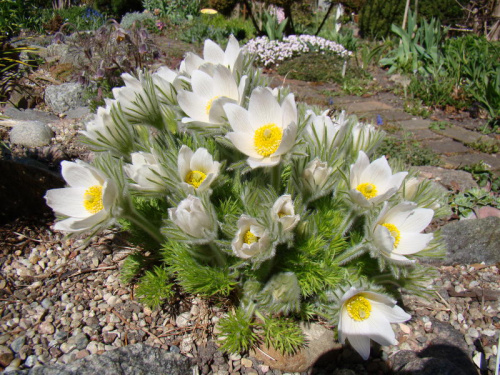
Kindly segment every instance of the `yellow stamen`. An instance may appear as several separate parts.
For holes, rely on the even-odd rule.
[[[103,200],[102,191],[103,189],[101,185],[94,185],[85,190],[83,205],[86,210],[91,213],[94,214],[102,210],[103,208]]]
[[[277,150],[280,145],[282,139],[283,131],[275,123],[271,123],[263,126],[256,130],[254,134],[254,145],[258,154],[262,156],[267,157],[273,154]]]
[[[372,309],[371,304],[368,299],[360,295],[356,295],[348,300],[346,303],[346,308],[348,313],[351,318],[357,321],[362,321],[368,319],[370,315]]]
[[[378,194],[377,189],[375,185],[371,183],[362,183],[356,187],[356,190],[360,191],[366,199],[370,199],[376,197]]]
[[[393,224],[387,223],[381,224],[381,225],[385,227],[386,227],[389,231],[391,235],[394,239],[394,248],[398,248],[397,247],[400,241],[401,235],[399,229]]]
[[[185,179],[185,182],[195,187],[197,189],[206,178],[206,174],[202,172],[197,170],[193,170],[188,173]]]
[[[259,237],[256,236],[249,230],[245,233],[244,238],[244,243],[249,244],[250,244],[254,243],[258,241]]]
[[[205,109],[207,115],[209,115],[212,105],[214,100],[218,99],[221,96],[215,96],[207,102]]]

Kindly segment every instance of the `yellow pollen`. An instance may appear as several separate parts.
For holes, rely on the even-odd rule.
[[[378,194],[377,189],[375,185],[370,183],[362,183],[356,187],[356,190],[360,191],[366,199],[370,199],[376,197]]]
[[[218,99],[221,96],[215,96],[207,102],[205,109],[207,115],[209,115],[212,105],[214,100]]]
[[[244,238],[244,243],[249,244],[250,244],[254,243],[258,241],[259,237],[256,236],[249,230],[245,233]]]
[[[258,154],[262,156],[267,157],[273,154],[278,148],[281,142],[283,133],[282,129],[275,124],[271,123],[263,126],[256,130],[254,134],[254,145]]]
[[[348,300],[346,303],[346,308],[348,313],[351,318],[357,321],[362,321],[368,319],[370,315],[372,309],[371,304],[368,299],[360,295],[356,295]]]
[[[289,216],[285,213],[280,211],[279,213],[278,211],[278,217],[281,218],[285,216]]]
[[[86,210],[91,213],[94,214],[102,210],[103,208],[102,185],[93,185],[86,190],[84,196],[83,205]]]
[[[397,247],[400,241],[400,237],[401,237],[399,229],[393,224],[387,223],[383,223],[385,224],[380,224],[384,227],[388,229],[391,235],[394,239],[394,248],[398,248]]]
[[[206,174],[202,172],[197,170],[193,170],[188,173],[185,179],[185,182],[195,187],[197,189],[206,178]]]

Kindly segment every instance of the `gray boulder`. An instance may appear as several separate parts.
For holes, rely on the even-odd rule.
[[[465,171],[458,170],[446,169],[440,167],[428,166],[419,166],[414,168],[419,171],[420,175],[426,178],[431,179],[445,187],[450,190],[454,190],[463,191],[474,188],[479,188],[476,182],[473,178],[471,174]]]
[[[48,86],[45,90],[45,102],[55,113],[63,113],[72,109],[85,105],[84,98],[83,100],[84,89],[83,85],[76,83],[66,83],[59,85],[54,85]]]
[[[94,354],[66,365],[59,364],[37,367],[27,370],[18,370],[5,373],[5,375],[119,375],[192,375],[191,364],[189,358],[184,357],[179,354],[171,353],[163,349],[151,347],[141,343],[139,344],[131,345],[106,352],[102,355]]]
[[[18,121],[13,123],[13,126],[10,132],[10,141],[12,144],[21,145],[28,147],[39,147],[49,145],[54,133],[46,124],[40,121]]]
[[[447,250],[447,254],[444,259],[438,260],[439,264],[447,265],[460,264],[470,264],[477,263],[494,264],[500,262],[500,218],[496,217],[488,217],[483,219],[471,220],[463,220],[454,222],[447,225],[442,228],[442,236],[446,243]]]
[[[11,107],[7,107],[4,112],[4,116],[5,116],[13,120],[22,121],[39,121],[48,124],[59,120],[58,117],[50,113],[32,109],[21,110]]]

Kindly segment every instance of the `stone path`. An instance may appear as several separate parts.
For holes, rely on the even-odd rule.
[[[495,175],[500,175],[500,157],[498,153],[490,154],[476,150],[469,145],[474,144],[500,144],[499,136],[485,135],[477,130],[484,121],[473,119],[454,119],[444,114],[433,115],[430,119],[414,116],[404,111],[403,100],[391,92],[383,92],[370,97],[362,97],[345,95],[339,96],[335,84],[306,82],[286,79],[280,76],[272,75],[272,86],[287,85],[296,96],[296,100],[321,107],[344,110],[349,114],[356,114],[361,120],[376,124],[378,115],[382,119],[383,125],[394,136],[400,138],[411,137],[438,155],[441,161],[441,167],[449,169],[457,169],[483,161],[488,164]]]

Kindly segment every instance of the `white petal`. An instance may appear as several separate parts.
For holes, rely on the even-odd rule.
[[[267,88],[256,88],[252,93],[250,98],[248,110],[251,124],[254,131],[261,127],[268,124],[274,124],[281,128],[283,117],[281,108],[277,100]]]
[[[366,360],[369,358],[370,350],[370,332],[367,328],[366,322],[357,322],[352,319],[348,315],[343,317],[342,324],[343,322],[342,336],[347,338],[352,347],[359,353],[364,360]]]
[[[398,189],[399,189],[402,183],[406,176],[407,176],[408,172],[399,172],[390,177],[390,178],[388,182],[390,187],[391,186],[395,187]]]
[[[224,60],[224,52],[220,47],[220,46],[211,40],[207,39],[204,44],[204,49],[203,54],[204,60],[213,64],[223,64]]]
[[[184,181],[186,176],[190,171],[190,162],[193,155],[193,151],[188,147],[186,145],[182,145],[178,155],[178,167],[179,175],[182,181]]]
[[[294,146],[296,138],[297,130],[297,126],[295,123],[291,123],[289,126],[284,129],[281,142],[278,148],[274,154],[271,155],[273,156],[278,156],[286,153]]]
[[[401,232],[401,237],[398,246],[394,249],[394,253],[401,255],[407,255],[414,254],[425,249],[433,237],[432,233],[425,234],[417,233],[409,233]]]
[[[105,210],[102,210],[97,213],[88,217],[83,219],[79,218],[74,218],[72,217],[56,223],[54,226],[54,229],[66,232],[72,232],[76,233],[85,231],[90,229],[102,222],[106,219],[108,214]]]
[[[191,92],[182,90],[178,93],[177,100],[178,98],[178,103],[181,108],[189,117],[195,121],[207,122],[209,121],[209,117],[206,111],[207,100]]]
[[[230,132],[226,134],[226,138],[228,138],[239,151],[249,156],[258,159],[263,157],[257,153],[253,144],[253,138],[249,139],[249,135],[246,133]]]
[[[363,151],[359,151],[358,157],[356,161],[350,168],[350,182],[351,188],[355,189],[362,181],[360,181],[360,178],[363,171],[368,167],[370,163],[368,157]]]
[[[371,207],[371,203],[364,196],[361,192],[355,189],[349,190],[349,194],[354,203],[358,204],[360,207],[367,208]],[[375,199],[374,197],[372,200]]]
[[[224,109],[224,105],[228,103],[235,103],[235,100],[232,99],[227,97],[222,96],[212,101],[212,104],[210,108],[209,115],[209,122],[212,124],[222,124],[224,121],[224,117],[226,117],[226,115]]]
[[[374,310],[378,311],[388,322],[393,323],[401,323],[407,321],[411,319],[411,315],[407,314],[402,308],[396,305],[388,305],[384,303],[376,301],[370,300],[370,304],[371,303]]]
[[[47,191],[45,198],[48,206],[52,208],[56,213],[77,218],[85,218],[91,216],[92,214],[84,208],[83,204],[86,188],[64,188],[60,189],[54,189]]]
[[[390,167],[385,157],[381,157],[370,164],[362,173],[360,179],[361,183],[367,182],[372,183],[376,186],[379,191],[379,194],[383,193],[386,189],[381,188],[386,186],[392,175]]]
[[[249,157],[247,160],[248,165],[253,169],[260,167],[271,167],[276,165],[279,164],[280,160],[280,156],[274,156],[276,157],[271,156],[273,157],[263,158],[257,158]]]
[[[238,87],[230,70],[220,65],[216,67],[213,78],[214,94],[227,97],[239,101],[239,96]]]
[[[372,331],[369,337],[381,345],[385,346],[397,344],[397,340],[395,339],[395,335],[393,330],[389,322],[383,314],[372,306],[372,310],[369,318],[370,326],[372,327]]]
[[[400,231],[409,232],[420,232],[424,230],[430,223],[433,217],[434,213],[433,209],[417,208],[407,215],[406,219],[404,221],[394,222]]]
[[[103,186],[102,194],[103,194],[102,198],[104,210],[108,211],[112,208],[115,203],[118,196],[118,189],[114,181],[110,180],[106,180]]]
[[[228,103],[223,106],[225,112],[229,122],[232,128],[235,132],[253,134],[253,130],[250,124],[250,119],[247,110],[240,106],[232,103]]]
[[[207,149],[203,148],[198,148],[194,153],[191,158],[190,165],[190,170],[197,170],[207,174],[214,171],[212,169],[214,165],[213,158],[211,154],[209,153]]]
[[[94,185],[101,185],[104,181],[103,176],[98,173],[94,168],[87,164],[78,160],[79,161],[74,162],[64,161],[61,164],[62,168],[61,172],[63,177],[68,184],[72,187],[85,187],[87,188]]]
[[[181,73],[185,73],[191,76],[192,72],[200,67],[204,62],[202,58],[195,54],[191,52],[187,52],[185,59],[182,62],[179,69]]]
[[[282,104],[283,118],[283,124],[282,122],[283,127],[285,127],[289,125],[287,124],[293,123],[297,124],[297,108],[295,103],[294,96],[293,94],[289,94],[284,100]]]
[[[395,239],[387,228],[381,225],[377,225],[374,231],[374,242],[377,248],[384,253],[389,254],[393,252]]]
[[[214,90],[214,79],[209,75],[199,70],[195,70],[192,74],[191,85],[192,83],[192,91],[197,95],[208,100],[212,99],[215,95]]]

